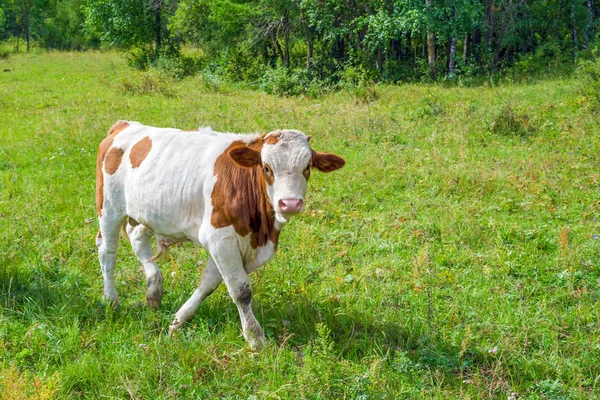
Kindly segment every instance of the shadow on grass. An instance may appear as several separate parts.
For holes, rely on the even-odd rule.
[[[280,344],[284,342],[299,350],[318,339],[318,324],[325,324],[330,331],[330,339],[334,342],[337,354],[345,359],[357,361],[374,357],[382,358],[395,369],[400,368],[398,363],[409,363],[411,368],[439,371],[452,379],[467,375],[471,372],[490,368],[493,361],[487,353],[447,342],[433,329],[426,322],[379,320],[380,316],[375,313],[348,312],[340,313],[334,304],[315,302],[307,297],[295,297],[293,306],[279,305],[274,307],[268,304],[256,304],[255,309],[263,312],[261,322],[265,328],[268,339],[276,341]]]
[[[0,305],[4,310],[18,315],[32,323],[50,318],[76,318],[85,323],[87,321],[94,323],[105,318],[111,312],[105,304],[92,298],[92,290],[86,281],[82,279],[79,271],[72,270],[65,266],[47,265],[34,269],[21,266],[12,265],[2,260],[0,271]]]

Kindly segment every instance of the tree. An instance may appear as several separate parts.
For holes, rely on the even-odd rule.
[[[19,33],[26,41],[26,48],[28,53],[30,50],[30,46],[32,31],[32,26],[34,15],[34,10],[35,4],[34,0],[18,0],[12,3],[17,27],[18,27]]]
[[[0,38],[3,38],[6,30],[5,23],[6,25],[6,20],[5,18],[4,11],[0,3]]]
[[[157,54],[164,40],[164,33],[173,9],[173,2],[168,0],[88,0],[84,9],[85,19],[85,28],[89,36],[97,36],[103,44],[128,48],[134,46],[154,45],[153,53]]]

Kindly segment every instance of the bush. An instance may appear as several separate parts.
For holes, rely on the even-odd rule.
[[[123,91],[129,94],[137,95],[156,94],[167,96],[172,96],[171,87],[173,83],[173,78],[170,76],[158,70],[152,68],[145,71],[137,72],[123,79],[120,85],[122,90]]]
[[[587,100],[594,109],[600,108],[600,59],[597,58],[593,60],[587,60],[580,62],[576,74],[579,85],[579,91]]]
[[[150,47],[137,47],[130,50],[127,54],[127,61],[128,65],[137,70],[144,71],[154,68],[175,79],[180,79],[186,76],[196,73],[201,67],[202,63],[200,59],[192,57],[187,57],[182,54],[178,46],[169,44],[162,47],[157,55]]]
[[[152,50],[148,47],[134,47],[126,53],[126,60],[128,65],[134,69],[142,71],[148,69],[152,62]]]
[[[159,70],[175,79],[180,79],[187,75],[186,71],[186,67],[185,63],[183,59],[180,55],[176,54],[161,53],[153,64],[154,68]]]
[[[529,78],[533,76],[545,77],[551,75],[563,73],[571,71],[573,66],[573,55],[572,51],[564,50],[559,43],[551,41],[545,42],[541,37],[537,39],[541,42],[534,52],[521,55],[510,70],[508,75],[513,75],[513,77],[525,77]]]
[[[534,132],[536,130],[531,126],[529,116],[525,114],[514,111],[509,105],[505,105],[499,113],[494,121],[491,129],[493,133],[506,136],[519,136],[524,137]]]
[[[279,66],[276,68],[267,70],[263,75],[260,82],[261,89],[270,94],[282,96],[296,96],[307,92],[310,85],[306,70],[293,70]]]
[[[375,101],[379,97],[372,80],[370,78],[366,70],[361,67],[356,68],[354,67],[348,67],[343,70],[339,84],[339,86],[351,95],[357,102],[368,103]]]
[[[209,92],[216,92],[220,91],[222,84],[221,78],[216,74],[208,70],[204,70],[199,76],[200,81],[204,89]]]

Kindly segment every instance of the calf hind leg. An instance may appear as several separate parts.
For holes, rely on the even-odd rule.
[[[191,297],[186,302],[177,312],[174,319],[169,328],[169,334],[171,334],[180,327],[188,320],[191,319],[204,299],[214,292],[222,281],[222,277],[212,257],[209,257],[200,283],[197,289],[193,293]]]
[[[153,257],[151,242],[152,237],[154,234],[151,230],[130,219],[127,225],[126,230],[134,252],[139,260],[142,264],[145,273],[147,284],[146,298],[148,305],[154,308],[159,308],[163,294],[163,277],[155,261],[152,261]]]

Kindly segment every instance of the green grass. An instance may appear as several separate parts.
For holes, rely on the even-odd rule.
[[[418,85],[376,87],[378,97],[372,104],[357,100],[352,93],[342,92],[315,99],[277,97],[224,84],[210,85],[198,77],[152,84],[157,77],[135,74],[116,53],[17,54],[1,62],[0,97],[0,398],[91,398],[169,399],[173,398],[290,399],[506,398],[512,393],[527,399],[589,399],[600,395],[600,348],[599,333],[600,245],[599,138],[597,117],[579,96],[575,80],[557,80],[497,87],[458,88]],[[171,259],[162,265],[166,294],[159,312],[144,305],[145,282],[129,246],[123,239],[116,276],[122,309],[115,312],[102,303],[102,280],[95,247],[95,151],[108,129],[117,119],[135,120],[151,125],[191,129],[204,124],[221,131],[262,132],[289,127],[311,134],[314,149],[334,152],[347,158],[346,168],[328,175],[315,173],[311,179],[306,212],[285,227],[276,259],[253,275],[255,312],[270,342],[260,353],[250,351],[241,334],[237,310],[222,287],[202,305],[194,319],[170,339],[167,326],[199,281],[206,252],[189,244],[173,248]]]

